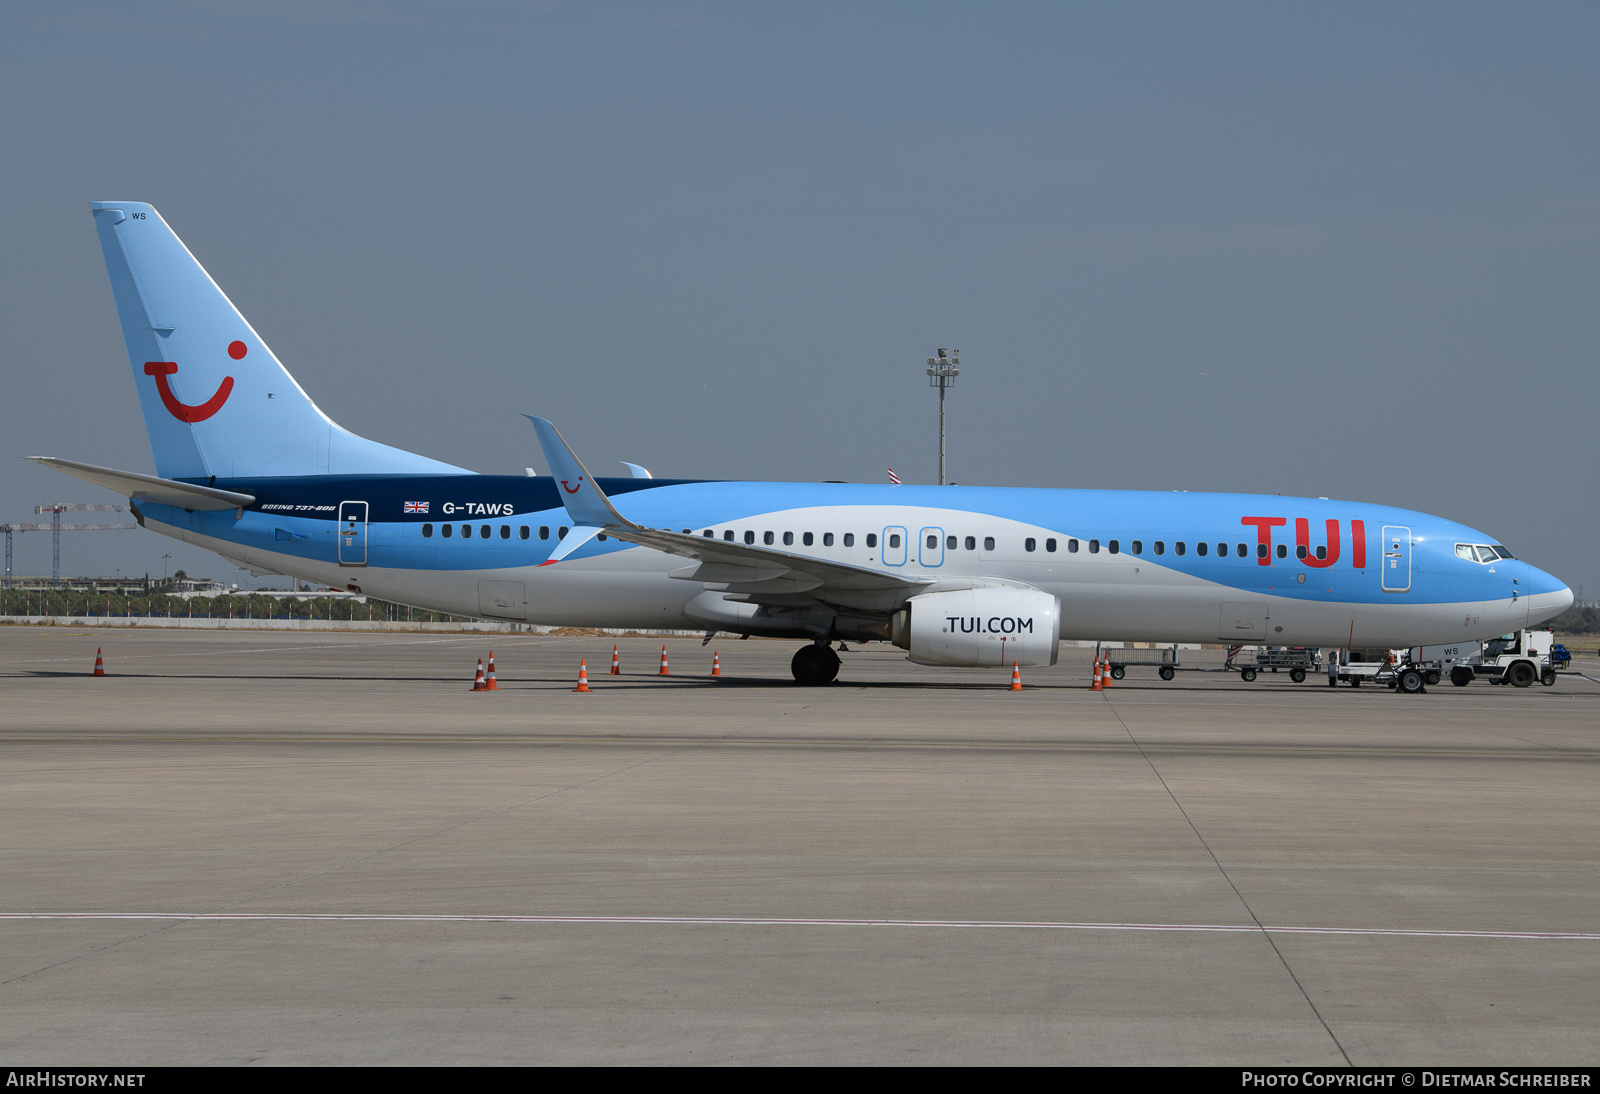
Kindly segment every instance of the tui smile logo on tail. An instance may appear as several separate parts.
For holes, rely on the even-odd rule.
[[[234,387],[234,379],[230,376],[225,377],[211,398],[198,405],[191,405],[181,402],[171,389],[168,377],[178,371],[178,365],[174,362],[145,362],[144,374],[154,377],[163,403],[170,413],[179,420],[189,423],[196,423],[210,418],[224,405]],[[229,347],[229,356],[237,360],[242,358],[247,350],[242,342],[234,342]]]
[[[560,480],[562,486],[566,493],[571,494],[576,494],[581,487],[582,477],[580,476],[577,480],[575,485],[568,485],[569,480]]]

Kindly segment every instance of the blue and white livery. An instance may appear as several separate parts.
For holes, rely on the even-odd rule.
[[[1563,582],[1515,558],[1491,536],[1438,517],[1369,503],[1256,495],[655,479],[635,464],[631,477],[596,479],[546,419],[531,418],[552,476],[484,476],[350,434],[321,413],[152,206],[106,200],[91,203],[158,472],[150,477],[42,456],[40,462],[127,495],[142,526],[212,550],[240,564],[437,611],[551,625],[715,630],[807,640],[793,664],[801,683],[825,683],[839,671],[830,641],[891,640],[928,665],[1052,664],[1061,638],[1384,648],[1473,640],[1529,626],[1560,613],[1574,598]]]

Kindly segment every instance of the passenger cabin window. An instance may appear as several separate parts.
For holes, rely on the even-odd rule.
[[[1199,542],[1196,547],[1197,554],[1202,557],[1208,555],[1209,545],[1205,542]]]
[[[502,525],[500,528],[500,538],[505,539],[509,539],[511,535],[511,530],[509,525]]]
[[[472,534],[471,526],[467,524],[463,524],[461,527],[461,534],[462,538],[471,538]]]
[[[530,526],[520,526],[519,531],[519,538],[522,540],[528,540],[530,537]]]
[[[995,539],[992,537],[985,537],[984,542],[984,550],[989,551],[993,551],[995,548]]]
[[[743,537],[744,544],[750,545],[754,545],[754,534],[753,530],[745,530]]]
[[[563,540],[569,531],[568,526],[558,526],[557,533],[557,538]]]
[[[1217,543],[1217,555],[1220,557],[1226,557],[1229,552],[1228,545],[1225,543]]]
[[[865,539],[865,546],[869,548],[875,548],[877,545],[877,535],[874,533],[867,533]],[[848,541],[850,537],[848,535],[846,545],[850,545]]]
[[[888,539],[888,546],[892,548],[898,548],[901,544],[901,536],[898,534],[891,534]]]
[[[1266,544],[1258,544],[1256,553],[1258,558],[1263,559],[1267,559],[1269,552]]]
[[[1024,543],[1025,552],[1034,552],[1036,549],[1036,540],[1033,538],[1025,538]]]
[[[725,541],[732,542],[735,538],[733,530],[729,529],[724,531],[723,538]]]
[[[1099,552],[1100,548],[1100,541],[1097,539],[1091,539],[1089,542],[1089,553],[1094,554]]]
[[[1163,555],[1165,552],[1165,545],[1164,541],[1155,541],[1153,544],[1153,553],[1156,555]]]
[[[976,538],[972,536],[966,536],[964,542],[966,550],[976,550]]]
[[[1326,559],[1326,546],[1318,546],[1316,549],[1316,557],[1320,560]]]
[[[783,534],[783,544],[787,546],[794,544],[794,533],[791,531],[785,531]],[[809,543],[809,534],[807,534],[807,540]]]
[[[1108,552],[1111,554],[1118,554],[1120,551],[1120,541],[1115,539],[1108,541]]]
[[[1248,546],[1243,543],[1236,544],[1236,556],[1242,558],[1248,557]]]
[[[1047,552],[1055,552],[1057,549],[1057,540],[1053,538],[1048,538],[1046,541],[1045,548]]]
[[[485,524],[485,525],[480,526],[480,538],[486,539],[491,537],[492,533],[492,529],[490,525]]]
[[[946,550],[954,550],[957,546],[958,541],[956,536],[952,535],[947,537],[946,542]]]
[[[715,538],[715,534],[713,530],[709,529],[705,529],[702,533],[703,538]]]
[[[1067,547],[1068,553],[1077,553],[1079,549],[1079,541],[1074,538],[1069,538],[1067,542]]]
[[[549,526],[540,526],[538,536],[539,540],[548,540],[550,536],[550,530]]]
[[[1303,545],[1297,545],[1296,550],[1296,557],[1302,560],[1306,559],[1308,556],[1307,548]]]
[[[937,549],[938,545],[938,539],[937,535],[930,535],[926,537],[926,545],[929,550]]]
[[[1278,544],[1276,548],[1276,554],[1278,558],[1287,558],[1287,545],[1283,544]]]
[[[774,533],[770,531],[766,531],[763,535],[763,545],[773,545],[775,541],[774,537]]]
[[[433,525],[430,523],[424,523],[422,526],[422,534],[423,538],[431,538],[433,534]]]
[[[451,538],[454,530],[454,525],[445,524],[441,526],[441,534],[443,538]]]
[[[1131,550],[1134,555],[1142,555],[1143,547],[1142,541],[1136,540],[1131,542]]]
[[[1183,541],[1176,541],[1174,545],[1175,554],[1182,557],[1186,552],[1186,543]]]

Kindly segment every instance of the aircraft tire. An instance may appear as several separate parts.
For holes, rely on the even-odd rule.
[[[1304,670],[1300,668],[1295,668],[1290,670],[1289,674],[1291,681],[1298,684],[1304,682],[1306,678],[1306,674]]]
[[[1451,670],[1450,679],[1452,684],[1458,687],[1462,687],[1466,686],[1472,682],[1474,675],[1471,670],[1463,667],[1456,667]]]
[[[823,686],[832,682],[837,676],[840,666],[840,659],[830,647],[812,644],[799,649],[791,660],[791,670],[797,684],[801,686]]]
[[[1526,662],[1516,662],[1507,670],[1506,677],[1512,685],[1518,688],[1527,688],[1533,684],[1537,677],[1532,665]]]

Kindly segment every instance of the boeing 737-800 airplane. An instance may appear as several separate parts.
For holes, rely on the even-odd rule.
[[[1369,503],[1240,494],[594,478],[547,420],[532,419],[552,477],[485,476],[353,435],[321,413],[152,206],[106,200],[91,204],[154,455],[157,477],[43,457],[37,461],[127,495],[141,526],[210,549],[237,563],[437,611],[540,624],[620,628],[691,628],[806,640],[792,664],[799,683],[826,683],[839,671],[830,640],[892,640],[920,664],[960,666],[1054,664],[1060,638],[1394,648],[1481,638],[1532,625],[1562,611],[1574,598],[1563,582],[1515,558],[1491,536],[1438,517]]]

